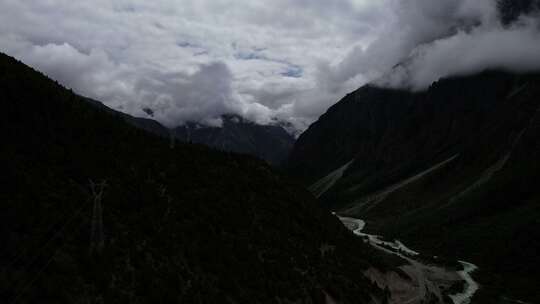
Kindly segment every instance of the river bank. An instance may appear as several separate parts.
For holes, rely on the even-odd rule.
[[[356,235],[360,237],[374,247],[387,253],[395,255],[405,260],[408,264],[399,268],[407,276],[394,272],[382,273],[374,269],[368,269],[364,274],[382,288],[390,291],[389,303],[396,304],[405,303],[409,304],[422,303],[439,303],[470,304],[479,287],[478,283],[472,278],[471,274],[478,269],[475,265],[462,261],[458,261],[463,269],[450,269],[446,266],[436,265],[432,263],[427,263],[420,259],[420,253],[408,247],[398,240],[388,241],[381,236],[364,233],[366,224],[363,220],[359,219],[338,216],[341,222]],[[461,289],[457,293],[455,289]]]

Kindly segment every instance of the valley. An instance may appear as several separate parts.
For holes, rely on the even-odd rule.
[[[408,265],[401,266],[399,269],[403,271],[401,275],[394,272],[382,273],[374,269],[367,270],[364,275],[376,282],[378,286],[390,292],[390,303],[405,303],[409,304],[432,303],[438,303],[469,304],[479,287],[478,283],[472,278],[471,274],[478,269],[475,265],[463,261],[451,268],[448,263],[444,264],[435,257],[427,257],[407,247],[397,239],[392,242],[383,240],[383,237],[364,233],[366,223],[359,219],[337,216],[343,224],[370,245],[386,253],[395,255],[407,261]]]
[[[408,137],[408,118],[396,118],[390,125],[380,113],[371,117],[379,143],[358,135],[341,141],[360,141],[357,152],[342,156],[343,148],[328,150],[344,159],[319,177],[311,173],[313,195],[256,157],[226,153],[194,144],[178,142],[148,129],[159,125],[151,120],[138,120],[92,104],[4,54],[0,63],[12,76],[1,79],[10,102],[4,128],[10,131],[2,158],[15,160],[6,164],[2,183],[7,186],[3,216],[3,225],[16,227],[0,260],[13,261],[3,268],[0,280],[17,282],[0,290],[7,298],[31,301],[49,293],[52,298],[73,297],[83,300],[100,298],[96,288],[106,288],[110,300],[136,298],[143,302],[170,299],[176,295],[174,284],[184,285],[181,298],[212,303],[225,292],[238,299],[266,298],[257,291],[283,295],[281,299],[314,299],[315,303],[355,303],[358,297],[376,303],[409,304],[432,303],[456,304],[533,302],[532,285],[517,278],[511,264],[500,266],[500,257],[524,258],[531,263],[518,265],[535,268],[535,193],[529,182],[536,180],[538,117],[537,88],[528,84],[538,79],[535,75],[515,79],[513,75],[488,73],[466,81],[505,84],[489,110],[484,100],[472,98],[479,106],[484,124],[467,134],[454,121],[443,116],[430,122],[435,129],[446,130],[443,135],[419,134],[421,140]],[[515,194],[516,189],[528,189],[532,202],[519,204],[504,215],[486,216],[494,207],[509,210],[496,202]],[[313,159],[319,157],[306,142],[321,136],[318,122],[300,137],[292,152]],[[87,206],[82,202],[93,201],[88,182],[106,178],[108,187],[104,190],[105,209]],[[43,243],[65,216],[74,213],[81,223],[69,232],[54,233],[52,241]],[[360,89],[383,98],[403,98],[400,92],[369,88]],[[54,292],[55,286],[74,275],[79,280],[70,282],[61,294]],[[361,99],[351,96],[346,112],[353,116]],[[142,287],[147,280],[169,294],[157,294]],[[98,242],[100,253],[86,256],[84,248]],[[36,104],[41,89],[53,108]],[[287,272],[286,285],[277,280],[268,287],[266,277],[281,278]],[[504,249],[499,238],[508,243],[530,243],[529,249],[517,244]],[[177,273],[173,284],[163,285],[164,277]],[[39,105],[32,117],[22,115],[27,108]],[[95,222],[99,224],[100,240],[95,241],[94,230]],[[298,175],[305,164],[293,160]],[[360,114],[381,103],[361,106]],[[76,296],[82,286],[93,286],[82,295]],[[35,286],[31,290],[21,289],[26,281]],[[228,268],[234,264],[239,270],[230,275]],[[201,299],[200,288],[212,291]],[[43,251],[35,257],[31,250],[42,247]],[[487,236],[492,229],[498,230],[491,241]],[[150,215],[150,222],[141,225],[141,219]],[[227,254],[215,257],[216,247]],[[149,269],[134,264],[154,263]],[[77,164],[68,163],[71,156],[79,159]],[[32,204],[36,196],[45,204]],[[336,210],[339,217],[331,216],[328,210]],[[312,167],[313,172],[323,172],[321,167]],[[391,111],[401,111],[397,102]],[[116,287],[98,287],[115,282]],[[516,181],[524,182],[522,188],[516,187]],[[321,121],[333,118],[327,113]],[[500,280],[508,274],[513,280]],[[528,198],[521,193],[513,198]],[[173,254],[164,249],[173,246]],[[458,118],[472,125],[466,117]],[[47,124],[47,129],[34,127]],[[242,274],[248,269],[255,274]]]
[[[508,303],[507,298],[533,303],[540,300],[540,295],[533,273],[540,268],[538,256],[540,225],[537,219],[540,212],[538,201],[540,193],[534,182],[539,179],[540,127],[540,74],[516,74],[500,71],[486,71],[480,74],[442,79],[423,92],[386,89],[368,85],[348,95],[332,107],[297,140],[289,161],[289,171],[307,184],[319,199],[320,205],[343,216],[362,219],[369,223],[369,233],[406,241],[409,246],[429,256],[437,255],[452,260],[462,259],[479,266],[474,278],[482,287],[474,296],[474,303]],[[517,265],[510,261],[521,260]]]
[[[34,1],[0,0],[0,236],[0,302],[8,304],[153,304],[158,303],[223,304],[540,304],[540,0],[426,0],[250,1],[231,0],[177,1]]]

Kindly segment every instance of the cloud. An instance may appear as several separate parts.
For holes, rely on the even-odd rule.
[[[172,127],[180,122],[197,121],[213,125],[219,124],[219,116],[225,113],[233,113],[238,112],[241,106],[234,101],[232,87],[232,74],[226,64],[219,62],[200,65],[198,70],[192,74],[178,73],[166,73],[156,70],[146,72],[144,78],[137,79],[134,88],[138,101],[153,110],[155,118]]]
[[[421,89],[441,77],[472,72],[490,67],[525,70],[538,68],[538,26],[533,19],[522,18],[511,26],[501,26],[496,0],[314,0],[285,1],[202,0],[198,1],[158,0],[154,1],[62,0],[37,1],[29,0],[0,0],[0,50],[18,58],[78,92],[133,115],[152,116],[170,127],[193,120],[218,126],[220,114],[235,113],[265,124],[284,119],[299,129],[304,129],[329,107],[347,93],[374,79],[382,85]]]
[[[188,120],[215,121],[215,117],[228,112],[234,112],[262,122],[269,122],[277,118],[301,123],[298,127],[303,128],[320,114],[295,105],[307,89],[316,90],[316,67],[319,62],[339,61],[352,46],[367,40],[374,23],[367,19],[370,6],[362,0],[300,1],[242,1],[238,0],[214,1],[209,0],[193,1],[160,0],[156,1],[58,0],[43,1],[23,0],[0,0],[0,50],[18,58],[78,92],[104,102],[108,105],[131,114],[142,116],[149,115],[144,109],[152,109],[155,118],[168,125],[181,124]],[[337,95],[323,102],[326,106],[336,99]]]
[[[338,64],[332,67],[329,73],[336,83],[343,83],[361,74],[366,79],[376,79],[389,71],[396,65],[405,60],[417,47],[445,37],[450,37],[460,29],[467,29],[483,23],[492,23],[496,16],[496,10],[492,0],[412,0],[408,1],[388,0],[382,0],[387,8],[385,16],[387,24],[379,29],[374,40],[367,47],[357,46]]]
[[[497,69],[515,72],[527,72],[540,70],[540,38],[537,21],[532,19],[524,19],[522,24],[509,28],[503,28],[499,27],[491,28],[480,27],[469,32],[461,31],[452,36],[417,47],[408,61],[401,66],[396,68],[389,74],[378,81],[380,85],[393,87],[406,88],[414,90],[422,90],[428,87],[435,81],[441,78],[452,76],[473,74],[488,69]]]
[[[76,88],[80,93],[89,95],[94,94],[104,95],[105,91],[112,89],[107,87],[108,81],[115,80],[114,74],[118,73],[119,67],[110,61],[106,53],[100,50],[92,49],[86,54],[79,51],[67,43],[58,45],[54,44],[49,44],[41,46],[35,45],[28,48],[22,55],[26,62],[40,70],[44,71],[69,88]]]
[[[535,13],[529,9],[517,13],[514,7],[512,11],[518,21],[510,25],[501,22],[501,15],[507,14],[507,8],[502,12],[497,4],[502,2],[494,0],[467,0],[453,1],[415,0],[411,1],[388,1],[393,13],[392,23],[366,48],[356,48],[329,74],[335,77],[335,82],[340,83],[359,75],[364,76],[380,86],[418,90],[424,90],[435,81],[443,77],[472,74],[488,69],[500,69],[521,72],[540,70],[540,35],[538,18],[524,13]]]

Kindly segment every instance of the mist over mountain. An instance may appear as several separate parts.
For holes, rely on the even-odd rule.
[[[174,137],[182,141],[203,144],[224,151],[246,154],[257,156],[275,165],[281,165],[287,158],[294,144],[295,138],[282,127],[278,125],[269,125],[263,126],[247,120],[237,115],[225,115],[221,117],[221,126],[207,126],[194,123],[189,123],[171,130]]]
[[[392,54],[387,59],[403,58],[383,74],[390,62],[377,61],[381,77],[349,94],[330,108],[298,138],[289,160],[289,172],[303,180],[323,206],[342,215],[367,219],[374,233],[405,240],[417,248],[450,256],[459,256],[478,265],[482,271],[475,276],[482,286],[471,303],[513,303],[512,298],[534,302],[540,299],[535,274],[540,266],[537,254],[540,228],[536,219],[539,215],[538,194],[533,181],[538,180],[538,158],[540,79],[539,1],[499,1],[496,6],[491,2],[456,1],[443,9],[432,2],[417,1],[415,8],[437,18],[431,23],[425,18],[403,19],[419,27],[405,27],[403,31],[395,30],[407,42],[401,45],[401,55]],[[354,67],[373,64],[367,58],[381,58],[396,48],[387,48],[389,44],[400,44],[399,37],[390,35],[377,42],[381,48],[366,49],[360,57],[350,57]]]
[[[225,152],[231,152],[251,155],[262,159],[275,166],[281,166],[288,156],[296,138],[283,126],[278,123],[270,125],[260,125],[236,115],[225,115],[213,119],[211,125],[192,122],[173,128],[169,128],[152,119],[132,116],[109,108],[99,101],[86,98],[88,102],[98,108],[117,116],[135,127],[169,140],[174,144],[174,140],[179,140],[183,142],[201,144]],[[147,108],[145,112],[150,116],[153,116],[153,110]]]
[[[153,118],[170,128],[190,122],[212,124],[217,116],[234,114],[264,125],[276,120],[289,122],[297,130],[304,130],[336,101],[364,84],[378,80],[379,85],[422,90],[441,77],[475,73],[487,68],[503,68],[513,71],[526,71],[539,67],[535,55],[539,48],[537,8],[537,0],[422,0],[400,1],[393,0],[367,1],[362,0],[293,2],[283,1],[268,3],[260,1],[247,5],[242,1],[182,1],[173,3],[168,1],[121,3],[58,0],[39,3],[28,1],[3,0],[0,15],[0,49],[43,71],[52,78],[81,94],[101,101],[110,107],[138,117],[146,117],[145,108],[153,109]]]
[[[416,90],[424,90],[432,83],[443,77],[474,74],[487,69],[504,69],[510,71],[525,72],[539,69],[540,65],[537,54],[540,50],[540,38],[538,12],[538,1],[495,1],[491,0],[469,1],[393,1],[391,5],[394,16],[387,27],[376,40],[366,47],[360,47],[353,51],[331,74],[338,82],[343,82],[358,75],[371,75],[370,79],[378,86]]]

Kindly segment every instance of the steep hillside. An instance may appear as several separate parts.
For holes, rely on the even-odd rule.
[[[349,95],[330,109],[299,138],[292,153],[289,166],[291,171],[297,173],[320,197],[325,207],[344,214],[368,220],[371,227],[386,236],[404,238],[410,246],[429,252],[464,259],[478,264],[482,270],[483,296],[498,302],[502,297],[533,301],[539,299],[537,286],[539,279],[532,274],[540,272],[540,260],[537,253],[540,248],[540,203],[540,193],[535,184],[540,178],[540,75],[517,75],[501,72],[486,72],[479,75],[447,79],[436,82],[426,92],[414,93],[366,86]],[[335,180],[336,172],[342,173]]]
[[[387,262],[343,227],[336,218],[318,208],[310,195],[271,170],[265,163],[250,157],[217,152],[198,145],[176,144],[172,150],[168,141],[132,127],[114,115],[96,107],[37,72],[9,57],[0,54],[0,92],[3,114],[0,124],[2,132],[0,190],[0,230],[3,236],[0,254],[0,298],[9,303],[282,303],[286,302],[321,303],[332,298],[342,303],[366,303],[374,299],[384,299],[384,294],[361,275],[368,267],[387,268]]]
[[[135,127],[145,131],[163,138],[170,138],[171,130],[154,120],[146,118],[136,117],[117,111],[106,106],[106,105],[99,101],[88,98],[84,99],[94,106],[106,112],[123,120],[129,124]]]

